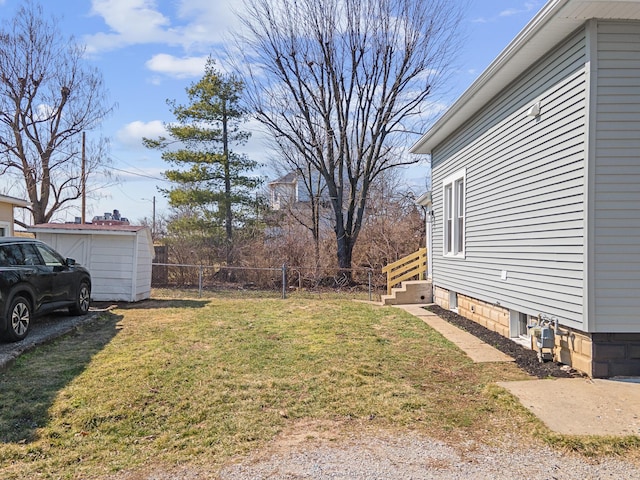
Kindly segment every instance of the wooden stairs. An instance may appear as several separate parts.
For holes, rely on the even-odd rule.
[[[426,279],[427,265],[427,248],[422,248],[417,251],[397,261],[385,266],[381,271],[387,274],[387,294],[381,296],[381,302],[385,305],[418,304],[423,303],[432,303],[432,285],[431,281]]]

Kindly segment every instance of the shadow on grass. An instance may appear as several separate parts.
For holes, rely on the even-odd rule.
[[[202,308],[210,301],[205,299],[201,300],[187,299],[155,299],[151,298],[137,302],[92,302],[92,307],[100,310],[109,308],[114,306],[119,309],[130,310],[150,309],[169,308]]]
[[[85,370],[94,356],[117,335],[119,330],[118,323],[123,317],[109,312],[104,312],[95,320],[81,326],[72,332],[50,343],[41,345],[19,357],[14,364],[0,373],[0,443],[29,443],[36,440],[37,429],[46,425],[49,419],[48,412],[54,400],[61,390],[71,382]]]

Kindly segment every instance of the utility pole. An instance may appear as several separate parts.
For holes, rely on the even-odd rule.
[[[156,196],[154,195],[151,200],[153,205],[152,212],[152,222],[151,229],[152,239],[155,240],[156,228]],[[145,198],[141,198],[141,200],[148,201],[151,199]]]
[[[82,143],[81,166],[81,224],[85,224],[86,198],[86,190],[85,167],[86,160],[85,157],[85,140],[86,136],[84,130],[82,133]]]
[[[152,198],[153,205],[152,216],[152,239],[155,239],[156,223],[156,199],[155,194]]]

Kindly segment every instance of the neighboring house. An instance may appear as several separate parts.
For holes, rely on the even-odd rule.
[[[27,229],[39,239],[50,245],[64,256],[72,258],[89,269],[92,279],[92,289],[91,298],[96,301],[123,301],[132,302],[148,299],[151,291],[152,265],[154,250],[150,229],[144,226],[119,225],[79,224],[74,223],[56,224],[38,224]]]
[[[275,180],[268,183],[270,198],[270,208],[273,210],[279,210],[299,204],[310,204],[312,196],[309,187],[305,184],[305,180],[302,176],[295,172],[291,172]],[[329,206],[329,198],[325,188],[325,184],[318,173],[314,172],[311,177],[311,188],[313,192],[313,198],[320,201],[321,206]]]
[[[284,208],[288,205],[297,202],[299,198],[299,181],[296,173],[292,172],[274,181],[268,183],[268,185],[270,196],[270,208],[273,210],[279,210]]]
[[[27,201],[16,198],[10,196],[0,195],[0,237],[5,236],[14,236],[14,207],[26,207],[31,204]]]
[[[640,376],[640,1],[574,0],[551,0],[423,137],[412,148],[413,153],[431,155],[433,220],[432,269],[435,302],[510,337],[526,336],[538,319],[549,320],[555,332],[553,358],[595,377]]]

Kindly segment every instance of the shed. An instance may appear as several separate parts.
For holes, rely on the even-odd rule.
[[[39,239],[50,245],[64,256],[72,258],[89,269],[92,277],[92,299],[96,301],[123,301],[134,302],[150,298],[152,272],[153,244],[150,229],[144,226],[122,225],[68,224],[39,224],[28,228]]]

